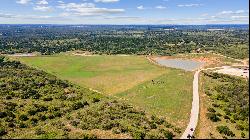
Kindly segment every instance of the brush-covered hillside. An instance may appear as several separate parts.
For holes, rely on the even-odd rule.
[[[165,119],[154,116],[147,115],[144,111],[135,108],[130,105],[101,95],[86,88],[79,87],[68,82],[61,80],[54,76],[46,73],[42,71],[31,68],[17,61],[9,61],[5,58],[0,56],[0,138],[83,138],[87,139],[102,138],[171,138],[175,137],[180,133],[179,129],[165,121]]]

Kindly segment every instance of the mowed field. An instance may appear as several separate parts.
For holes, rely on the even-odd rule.
[[[78,85],[92,88],[101,92],[106,95],[109,95],[123,99],[136,106],[143,109],[149,113],[164,117],[169,121],[184,130],[189,120],[192,100],[192,92],[193,72],[186,72],[182,70],[160,67],[151,63],[143,56],[77,56],[65,54],[58,54],[60,55],[47,56],[25,57],[16,57],[13,59],[17,59],[22,62],[31,66],[44,70],[57,76],[60,78],[68,80]]]

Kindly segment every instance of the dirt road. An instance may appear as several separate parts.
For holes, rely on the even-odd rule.
[[[181,138],[182,139],[187,139],[188,137],[188,135],[193,136],[193,134],[197,125],[199,117],[199,95],[198,90],[199,92],[198,88],[199,90],[199,84],[198,79],[199,81],[199,76],[200,70],[199,70],[195,72],[193,83],[193,99],[191,113],[190,117],[190,121],[186,129]]]

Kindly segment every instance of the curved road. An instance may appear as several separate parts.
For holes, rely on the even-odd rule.
[[[193,97],[191,113],[190,117],[190,121],[185,131],[181,137],[181,139],[187,139],[189,138],[188,135],[193,136],[193,134],[197,125],[199,117],[199,95],[198,91],[199,89],[198,84],[199,86],[198,78],[199,80],[199,74],[201,70],[199,70],[195,72],[193,83]]]

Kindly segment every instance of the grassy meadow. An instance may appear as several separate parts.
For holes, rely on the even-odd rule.
[[[133,88],[119,94],[117,96],[130,102],[144,109],[153,114],[156,114],[166,118],[167,120],[183,129],[184,129],[186,125],[189,121],[189,116],[192,103],[192,88],[193,74],[190,72],[186,72],[181,70],[173,69],[166,69],[166,73],[152,80],[145,82],[142,84],[138,85]]]
[[[60,78],[68,80],[81,86],[86,86],[92,88],[101,92],[105,94],[110,95],[122,92],[127,90],[145,81],[147,81],[157,77],[167,72],[163,69],[151,64],[144,57],[136,56],[79,56],[65,55],[62,54],[58,55],[48,56],[26,57],[14,57],[22,62],[29,65],[46,71],[59,77]]]
[[[160,67],[150,63],[145,57],[141,56],[77,56],[62,54],[58,55],[48,56],[24,57],[16,57],[14,58],[30,66],[38,68],[55,75],[63,79],[68,80],[78,85],[91,88],[100,91],[106,95],[110,95],[127,101],[151,114],[154,114],[158,116],[165,117],[168,121],[184,130],[189,120],[192,100],[192,90],[193,72],[186,72],[182,70]]]

